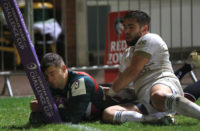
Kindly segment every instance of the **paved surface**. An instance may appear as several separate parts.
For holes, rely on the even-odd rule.
[[[18,76],[10,76],[10,80],[13,92],[13,95],[16,96],[27,96],[34,95],[28,79],[25,75],[22,75]],[[102,70],[100,71],[96,71],[92,72],[92,74],[91,75],[96,79],[98,83],[104,83],[104,71]],[[187,85],[193,82],[192,78],[191,78],[189,73],[181,80],[181,84],[183,85],[183,88]],[[0,76],[0,92],[2,92],[4,84],[4,80],[5,81],[3,76]],[[197,70],[194,70],[195,75],[196,73],[197,78],[200,78],[200,69],[196,69]],[[5,92],[3,95],[0,96],[9,96],[9,93],[7,88]],[[174,68],[174,70],[178,69],[181,65],[176,65],[172,67]]]

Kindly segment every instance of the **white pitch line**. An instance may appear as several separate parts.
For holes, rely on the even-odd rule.
[[[98,129],[86,126],[78,124],[67,124],[67,126],[78,129],[82,131],[103,131],[100,129]]]

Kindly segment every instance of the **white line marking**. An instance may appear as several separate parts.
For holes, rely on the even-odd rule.
[[[82,131],[103,131],[100,129],[98,129],[86,126],[78,124],[73,124],[67,123],[67,126],[74,128],[76,128]]]

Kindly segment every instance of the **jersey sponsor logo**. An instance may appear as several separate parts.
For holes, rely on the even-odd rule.
[[[94,83],[95,85],[95,90],[97,93],[98,89],[98,85],[95,79],[87,73],[83,72],[75,72],[78,74],[85,75],[89,77],[90,77],[90,80],[91,78]]]
[[[139,46],[144,47],[142,46],[146,45],[147,41],[146,40],[142,40],[136,45]]]
[[[71,88],[72,92],[72,96],[75,96],[82,95],[86,94],[86,90],[84,78],[80,78],[82,79],[77,80],[72,84]]]

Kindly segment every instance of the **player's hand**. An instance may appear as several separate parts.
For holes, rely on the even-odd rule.
[[[111,97],[116,95],[117,93],[114,91],[113,91],[111,87],[102,87],[101,85],[101,89],[102,88],[104,93],[106,97],[110,96]]]
[[[104,96],[103,100],[105,101],[107,98],[107,92],[109,91],[110,87],[106,87],[102,86],[101,87],[103,91]]]
[[[112,97],[116,95],[117,93],[111,88],[110,87],[109,91],[106,92],[106,95]]]
[[[32,112],[41,112],[41,109],[40,108],[37,100],[33,100],[35,101],[31,101],[30,104],[30,108]]]

